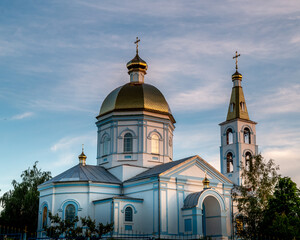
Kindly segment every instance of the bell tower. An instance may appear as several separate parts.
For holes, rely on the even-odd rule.
[[[238,72],[238,57],[241,55],[236,52],[235,56],[232,58],[236,60],[236,70],[232,77],[233,84],[229,106],[226,121],[219,124],[221,128],[221,135],[220,158],[221,173],[230,179],[234,183],[238,185],[242,184],[241,173],[241,164],[245,167],[249,166],[251,156],[257,155],[258,151],[258,147],[256,144],[256,131],[255,127],[257,123],[251,120],[250,120],[243,91],[241,84],[243,75]]]

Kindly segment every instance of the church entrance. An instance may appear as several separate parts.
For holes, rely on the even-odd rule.
[[[202,222],[203,235],[206,236],[214,237],[218,237],[222,236],[221,212],[221,208],[219,203],[217,199],[212,196],[208,196],[204,199],[202,209],[203,209]]]

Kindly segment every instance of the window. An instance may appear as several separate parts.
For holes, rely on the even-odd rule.
[[[243,102],[240,103],[241,109],[243,111],[245,111],[245,103]]]
[[[152,150],[151,152],[155,154],[159,154],[159,138],[155,133],[153,136],[152,134],[151,141],[151,150]]]
[[[102,152],[103,154],[101,155],[105,156],[108,155],[109,151],[109,139],[107,135],[106,134],[103,138],[103,147]]]
[[[125,221],[128,222],[132,222],[133,220],[133,211],[131,207],[126,207],[125,212]]]
[[[234,103],[230,103],[230,112],[233,112],[234,108]]]
[[[69,204],[66,206],[65,215],[65,219],[71,221],[73,221],[75,218],[76,213],[75,212],[75,206],[73,204]]]
[[[227,173],[232,173],[233,171],[233,156],[231,152],[228,153],[226,159],[227,157]]]
[[[133,147],[133,138],[131,133],[126,133],[124,136],[124,152],[132,152],[133,150],[132,151]]]
[[[43,208],[42,222],[42,226],[44,229],[47,225],[48,210],[46,206]]]
[[[245,128],[244,131],[244,143],[251,144],[250,132],[249,128]]]
[[[233,142],[233,133],[231,128],[229,128],[226,132],[226,140],[227,144],[232,144]]]
[[[250,169],[250,165],[252,164],[251,159],[252,156],[250,152],[246,152],[245,157],[245,167],[248,172]]]
[[[192,231],[192,224],[191,219],[185,219],[184,222],[185,228],[185,232],[189,232]]]

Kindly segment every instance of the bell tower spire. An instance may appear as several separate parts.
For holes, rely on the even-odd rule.
[[[250,120],[242,87],[241,83],[242,81],[242,74],[238,72],[238,59],[241,55],[236,51],[235,56],[232,58],[235,59],[235,72],[232,76],[232,80],[233,84],[226,121],[221,123],[221,137],[220,158],[221,172],[236,184],[238,185],[242,184],[241,173],[241,164],[246,168],[252,156],[258,154],[258,147],[256,144],[256,132],[255,127],[256,123]]]

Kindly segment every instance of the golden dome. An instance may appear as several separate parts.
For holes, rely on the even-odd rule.
[[[124,85],[117,88],[110,93],[105,99],[102,104],[99,115],[98,117],[102,116],[113,111],[135,111],[142,110],[168,115],[173,123],[175,123],[175,120],[172,114],[168,104],[162,93],[155,87],[149,84],[141,83],[143,84],[128,83]]]

